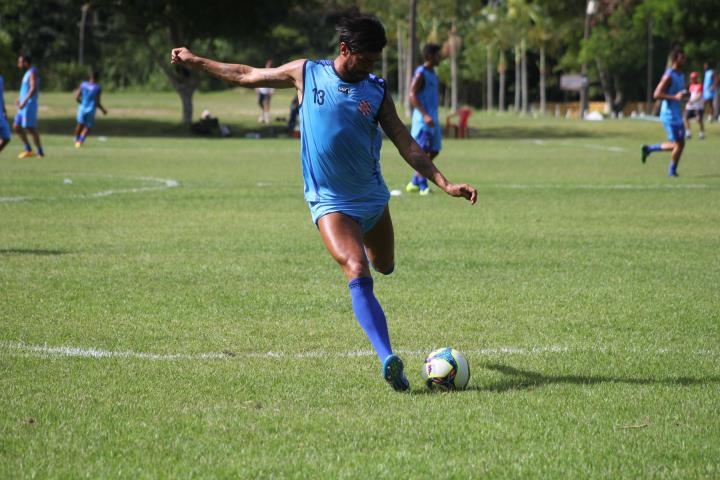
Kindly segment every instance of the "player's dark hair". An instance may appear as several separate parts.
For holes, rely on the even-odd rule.
[[[435,55],[441,50],[441,46],[437,44],[433,43],[427,43],[423,48],[423,58],[426,59],[426,60]]]
[[[363,14],[356,10],[352,10],[341,17],[336,26],[336,30],[339,35],[339,41],[344,42],[352,53],[381,52],[387,43],[385,30],[381,22],[373,14]]]
[[[92,69],[90,73],[90,74],[93,79],[98,80],[100,79],[100,71],[98,70]]]
[[[671,50],[670,57],[671,61],[674,62],[681,56],[679,55],[684,55],[684,51],[682,47],[678,45],[677,45]]]
[[[24,53],[20,53],[19,56],[21,58],[29,64],[32,64],[32,57],[30,54]]]

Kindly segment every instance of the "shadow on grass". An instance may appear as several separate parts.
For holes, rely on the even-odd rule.
[[[98,116],[92,131],[92,136],[125,137],[154,137],[222,139],[217,135],[197,135],[189,131],[188,127],[175,121],[152,118],[116,118]],[[538,125],[508,126],[490,126],[470,129],[470,139],[494,139],[503,140],[532,139],[580,139],[608,136],[600,131],[544,125],[538,122]],[[258,125],[251,122],[247,123],[227,123],[233,138],[245,138],[250,135],[253,139],[258,133],[261,138],[290,138],[284,125],[279,123],[272,125]],[[40,118],[40,134],[49,134],[73,136],[76,123],[74,118]]]
[[[67,251],[58,250],[40,249],[33,249],[11,248],[5,249],[0,249],[0,255],[23,255],[46,256],[54,256],[68,254],[72,252]]]
[[[642,378],[596,375],[546,375],[532,371],[519,369],[506,365],[494,363],[483,363],[478,367],[499,372],[508,377],[497,383],[483,387],[476,387],[474,390],[498,392],[527,389],[552,384],[596,385],[602,383],[619,383],[635,385],[664,385],[687,386],[713,384],[720,384],[720,377],[710,376],[702,378],[685,376],[665,378]]]
[[[699,378],[686,376],[666,378],[641,378],[595,375],[546,375],[533,371],[518,369],[507,365],[494,363],[484,363],[475,368],[475,374],[478,367],[501,373],[507,377],[493,384],[480,386],[470,385],[465,391],[489,392],[500,393],[511,391],[529,390],[551,384],[574,384],[580,386],[587,386],[605,383],[618,383],[634,385],[665,385],[686,387],[696,385],[720,384],[720,376],[710,376]],[[436,393],[426,389],[412,391],[413,394],[429,394]]]
[[[161,137],[174,138],[223,139],[218,135],[198,135],[191,132],[185,125],[172,121],[149,118],[104,118],[98,117],[91,133],[92,136],[124,137]],[[283,125],[256,125],[233,123],[228,123],[233,138],[244,138],[249,135],[259,134],[261,138],[274,138],[289,137]],[[48,118],[40,120],[39,128],[41,135],[46,134],[74,136],[76,123],[74,118]]]
[[[527,139],[559,139],[607,137],[607,132],[587,130],[576,128],[566,128],[555,126],[544,125],[539,122],[537,126],[524,125],[522,126],[490,126],[470,129],[469,138],[474,139],[491,139],[504,140]]]

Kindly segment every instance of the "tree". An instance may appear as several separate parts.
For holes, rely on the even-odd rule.
[[[211,55],[214,40],[221,38],[237,40],[245,39],[260,42],[270,34],[269,25],[275,25],[288,16],[296,0],[275,0],[271,2],[235,2],[228,0],[205,0],[201,2],[188,2],[180,0],[106,0],[100,4],[111,10],[128,35],[144,46],[147,57],[163,71],[182,100],[182,121],[187,125],[191,124],[193,111],[192,97],[200,83],[200,76],[197,72],[181,66],[171,66],[168,59],[170,48],[178,46],[185,46]],[[228,14],[238,10],[238,3],[242,3],[242,15]]]
[[[540,111],[543,115],[546,111],[546,89],[547,61],[546,57],[548,46],[552,45],[557,38],[554,21],[547,13],[544,8],[538,5],[534,5],[532,18],[533,20],[533,25],[530,30],[529,37],[532,46],[538,47],[539,53],[539,66],[538,66],[540,77],[539,83],[540,99]]]

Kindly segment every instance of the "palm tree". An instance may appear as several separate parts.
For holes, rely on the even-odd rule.
[[[529,39],[532,45],[538,48],[540,57],[539,62],[540,83],[539,87],[540,93],[540,112],[545,115],[546,109],[546,57],[547,49],[556,40],[555,27],[552,18],[543,11],[542,7],[535,5],[532,9],[532,15],[533,25],[529,32]]]
[[[516,80],[515,107],[518,112],[522,104],[522,112],[528,112],[527,59],[527,41],[528,33],[531,23],[531,7],[526,0],[507,0],[508,19],[512,22],[516,36],[515,50]]]

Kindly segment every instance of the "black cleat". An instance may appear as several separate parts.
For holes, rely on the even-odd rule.
[[[641,161],[644,165],[646,162],[646,160],[650,153],[649,149],[647,145],[642,145],[641,150]]]

